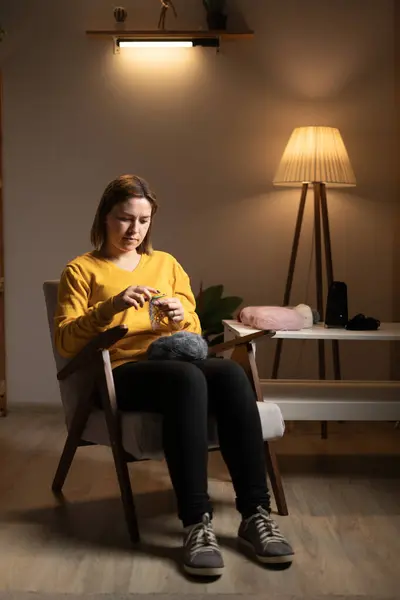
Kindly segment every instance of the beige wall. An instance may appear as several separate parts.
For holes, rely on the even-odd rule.
[[[364,312],[385,320],[392,318],[393,287],[392,282],[396,195],[393,162],[395,151],[394,61],[393,0],[267,0],[243,0],[235,2],[257,33],[254,41],[228,44],[218,56],[211,50],[178,51],[164,56],[161,61],[113,55],[110,43],[86,39],[84,29],[109,26],[111,5],[108,0],[62,2],[21,0],[2,9],[4,26],[10,32],[0,48],[5,90],[4,129],[7,375],[9,402],[58,402],[41,287],[43,279],[57,278],[66,260],[88,249],[88,234],[96,204],[106,183],[121,172],[134,171],[150,179],[163,205],[157,220],[155,246],[175,254],[189,272],[196,291],[202,278],[206,285],[223,282],[228,293],[242,294],[246,303],[273,304],[282,300],[299,192],[272,188],[273,172],[293,126],[323,123],[341,128],[360,185],[352,191],[329,193],[335,277],[348,282],[350,313]],[[342,349],[345,378],[388,377],[390,364],[389,347],[351,344]],[[282,376],[315,376],[316,348],[294,342],[285,346]],[[310,274],[311,230],[307,220],[296,275],[293,302],[313,302],[312,270]],[[158,18],[158,0],[126,1],[133,27],[155,26]],[[177,0],[179,25],[197,28],[204,20],[200,0]],[[271,353],[266,345],[259,355],[263,375],[270,371]]]

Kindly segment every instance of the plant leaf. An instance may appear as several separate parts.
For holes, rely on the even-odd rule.
[[[201,311],[198,311],[198,315],[204,326],[210,322],[214,323],[217,320],[229,319],[232,318],[232,313],[239,307],[242,302],[241,298],[232,296],[220,299],[219,301],[212,304],[210,304]]]
[[[206,303],[219,299],[221,299],[224,290],[224,286],[221,284],[217,285],[207,287],[209,288],[202,289],[201,294],[203,301]]]
[[[233,296],[228,296],[226,297],[221,299],[220,305],[219,306],[219,310],[223,311],[230,315],[242,304],[243,300],[241,297]],[[229,317],[225,317],[223,318],[227,318]]]
[[[214,305],[220,301],[223,293],[223,285],[215,285],[202,290],[198,295],[196,299],[197,313],[200,315],[211,310]]]
[[[203,289],[201,284],[200,291],[196,299],[196,311],[202,327],[203,335],[207,336],[219,334],[223,332],[223,326],[222,321],[233,318],[233,314],[243,301],[242,297],[232,296],[222,297],[224,288],[223,285],[216,285]]]

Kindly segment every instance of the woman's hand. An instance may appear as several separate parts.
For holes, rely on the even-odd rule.
[[[130,286],[115,296],[114,295],[113,304],[115,315],[133,306],[137,310],[141,307],[143,307],[146,301],[148,301],[152,298],[152,294],[158,293],[158,290],[147,286]]]
[[[184,320],[184,309],[179,299],[175,298],[161,298],[154,301],[154,304],[160,308],[168,317],[172,322],[178,323]]]

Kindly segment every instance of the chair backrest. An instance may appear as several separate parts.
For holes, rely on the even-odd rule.
[[[61,398],[66,418],[67,426],[69,424],[77,404],[82,396],[86,395],[93,387],[93,376],[82,370],[71,376],[66,380],[58,382],[60,390]],[[48,324],[50,332],[52,348],[56,366],[57,372],[63,368],[67,363],[68,359],[62,357],[58,352],[55,346],[54,331],[54,319],[57,305],[59,280],[50,280],[44,282],[43,289],[47,311]]]
[[[56,310],[58,295],[59,280],[50,280],[43,283],[43,289],[47,311],[47,316],[51,339],[52,348],[57,370],[58,371],[62,369],[68,361],[62,357],[56,350],[54,336],[54,318]]]

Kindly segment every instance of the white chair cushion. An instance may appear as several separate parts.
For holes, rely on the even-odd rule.
[[[161,415],[150,413],[127,413],[122,413],[121,422],[124,449],[138,460],[145,459],[163,459]],[[283,436],[285,427],[283,418],[279,406],[270,402],[257,403],[260,414],[264,442],[277,439]],[[110,443],[103,411],[96,409],[91,414],[82,437],[86,441],[108,446]],[[209,448],[219,447],[216,423],[214,418],[209,419]]]

